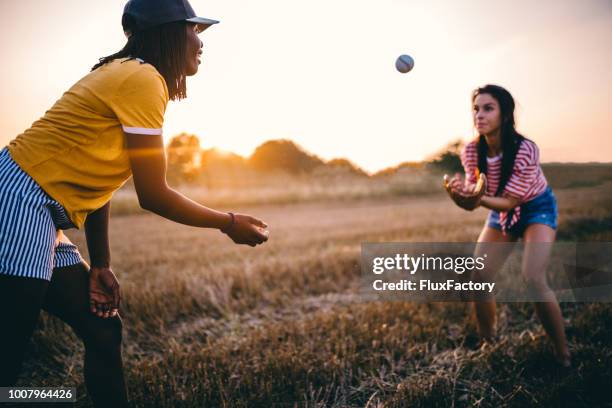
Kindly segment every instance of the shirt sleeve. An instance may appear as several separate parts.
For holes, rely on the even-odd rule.
[[[534,143],[524,140],[521,145],[516,157],[513,171],[505,187],[504,193],[509,196],[522,200],[530,188],[534,183],[538,175],[539,163],[539,149]]]
[[[461,162],[463,166],[465,174],[465,182],[469,185],[477,183],[477,169],[478,165],[477,150],[476,146],[473,142],[466,145],[463,149],[461,153]]]
[[[128,76],[119,87],[111,107],[122,126],[124,132],[133,134],[156,135],[162,135],[163,121],[166,107],[169,99],[164,80],[157,72],[152,72],[147,69],[142,69]]]

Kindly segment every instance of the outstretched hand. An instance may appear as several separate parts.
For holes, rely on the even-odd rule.
[[[457,173],[451,180],[448,175],[444,175],[444,187],[452,200],[460,207],[466,210],[471,211],[479,206],[482,197],[485,193],[487,188],[487,183],[486,176],[481,173],[476,185],[466,188],[460,176]]]
[[[234,214],[234,222],[228,227],[221,230],[227,235],[237,244],[245,244],[253,247],[267,241],[269,236],[268,225],[263,221],[249,215],[241,214]]]
[[[111,268],[109,267],[90,267],[89,285],[90,307],[91,312],[102,318],[115,317],[118,313],[121,299],[119,283]]]

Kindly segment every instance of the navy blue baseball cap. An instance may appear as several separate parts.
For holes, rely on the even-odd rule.
[[[198,17],[187,0],[129,0],[125,6],[122,19],[122,25],[125,33],[128,37],[135,32],[163,24],[178,21],[188,21],[199,25],[201,31],[215,24],[219,23],[219,21],[202,17]]]

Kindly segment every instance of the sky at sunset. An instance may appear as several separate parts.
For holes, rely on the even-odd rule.
[[[612,1],[602,0],[491,1],[323,0],[297,1],[293,0],[191,0],[197,14],[222,21],[202,34],[204,57],[199,73],[188,80],[188,99],[169,103],[163,131],[166,140],[183,131],[198,135],[203,147],[217,147],[247,156],[264,140],[288,138],[323,158],[346,157],[371,172],[406,161],[422,160],[456,138],[467,140],[473,136],[469,96],[473,88],[490,82],[505,86],[516,98],[518,130],[538,143],[543,161],[612,161]],[[23,0],[0,3],[0,145],[4,145],[41,116],[70,86],[88,72],[98,58],[118,51],[125,43],[120,23],[124,0]],[[416,68],[408,74],[397,73],[393,63],[399,54],[411,54]]]

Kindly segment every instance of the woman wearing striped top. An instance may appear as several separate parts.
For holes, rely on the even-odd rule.
[[[539,301],[534,303],[536,312],[553,343],[556,360],[563,366],[570,366],[570,355],[566,340],[562,315],[554,293],[549,287],[546,280],[546,270],[552,245],[555,240],[557,224],[557,206],[555,197],[547,182],[540,165],[538,146],[515,130],[514,99],[508,91],[501,87],[493,85],[487,85],[475,90],[472,95],[473,122],[479,134],[478,138],[467,145],[460,156],[465,172],[465,182],[457,174],[449,185],[455,194],[467,196],[472,194],[479,175],[484,173],[488,182],[485,194],[470,207],[462,206],[469,211],[479,206],[489,209],[490,213],[478,240],[477,252],[488,254],[486,269],[475,274],[474,278],[490,282],[495,272],[501,268],[511,252],[511,245],[486,245],[486,243],[513,243],[521,237],[525,243],[525,252],[523,257],[522,274],[528,289]],[[495,336],[496,316],[496,303],[492,297],[474,303],[479,333],[484,341],[489,341]]]
[[[141,207],[169,220],[196,227],[218,229],[236,243],[254,246],[265,242],[268,237],[265,223],[249,215],[221,212],[194,202],[168,186],[166,182],[166,161],[162,132],[164,115],[168,101],[186,98],[186,78],[197,73],[203,46],[198,34],[219,21],[197,17],[187,0],[130,0],[125,6],[122,22],[127,41],[123,49],[100,60],[91,71],[70,88],[42,118],[0,150],[0,328],[0,387],[15,385],[29,339],[37,323],[41,308],[68,323],[84,344],[84,377],[89,394],[95,407],[123,407],[129,405],[121,358],[122,328],[119,282],[112,270],[108,232],[111,197],[131,176]],[[61,234],[61,229],[84,228],[91,266],[83,262],[77,247]]]

